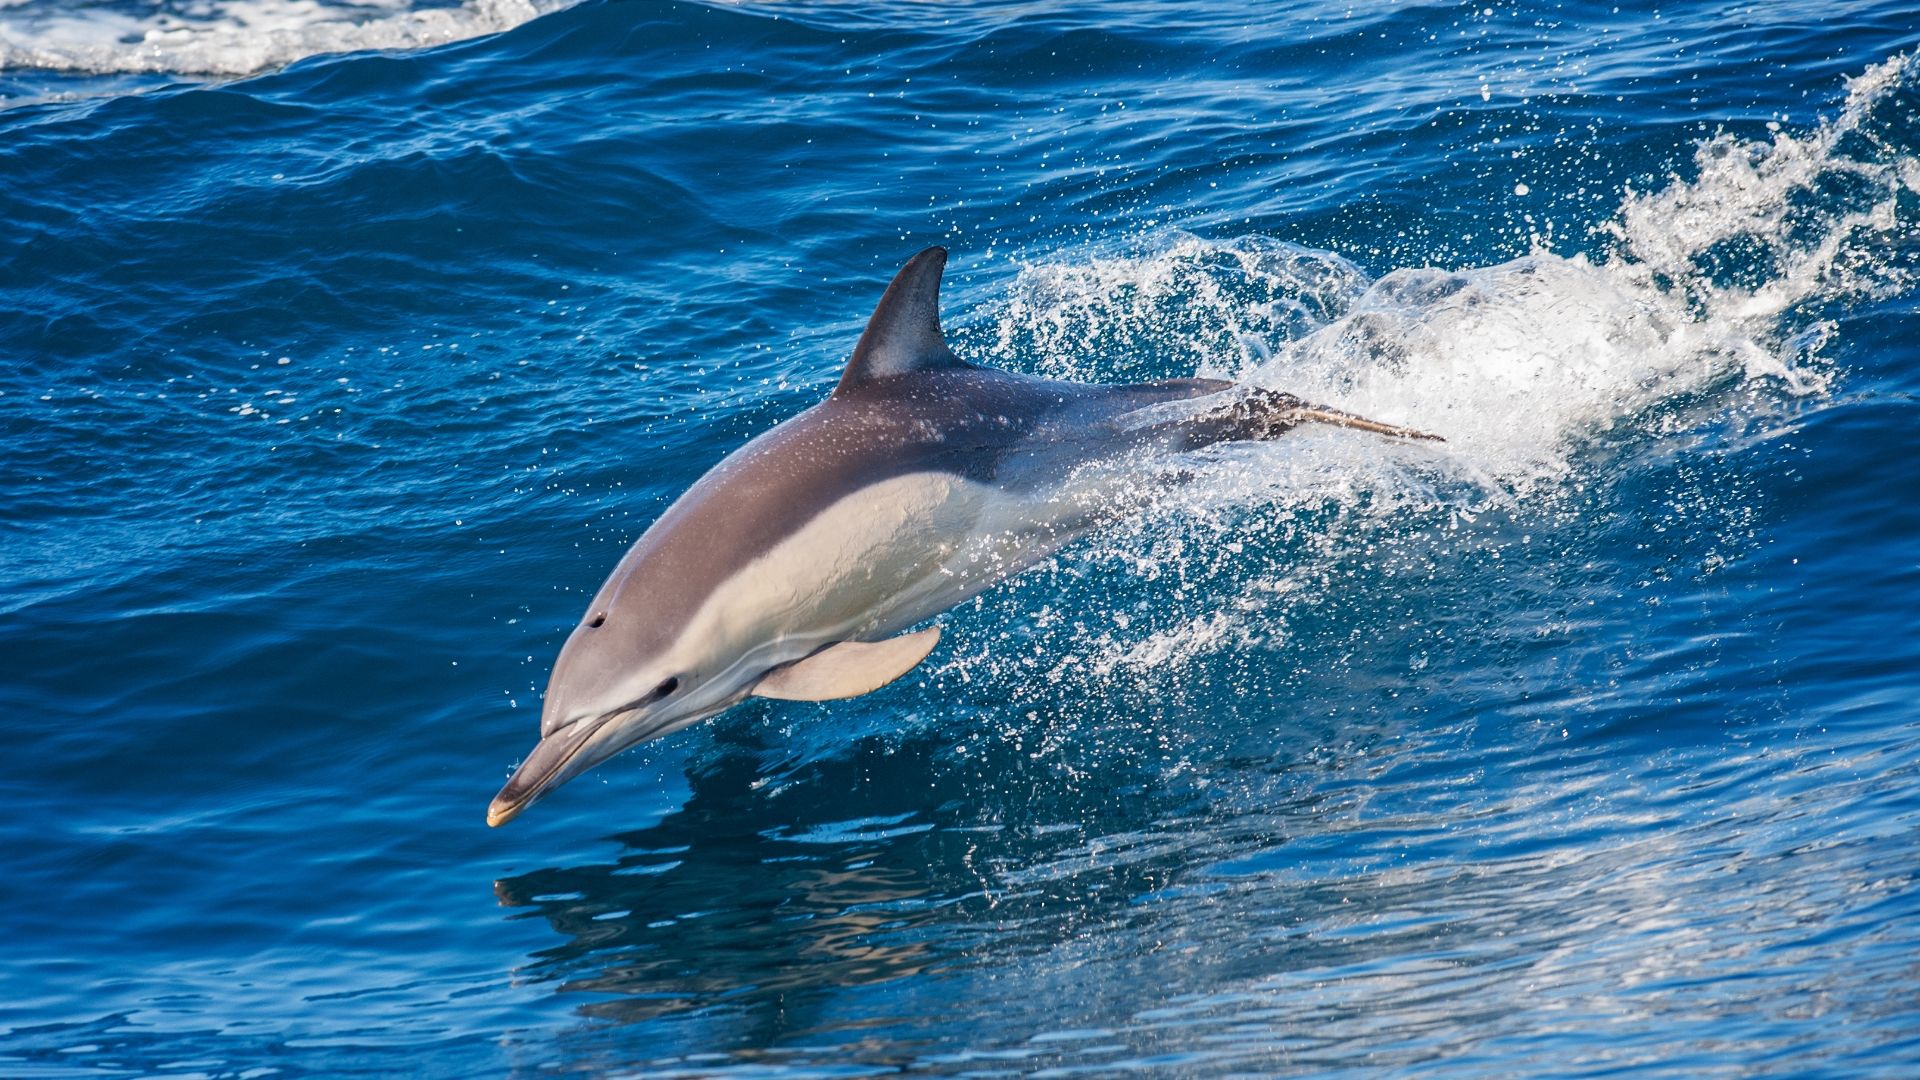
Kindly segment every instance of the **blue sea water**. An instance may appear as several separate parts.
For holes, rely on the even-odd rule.
[[[1900,1],[1731,5],[676,2],[27,0],[0,4],[0,1076],[650,1075],[1915,1075],[1920,1063],[1920,81],[1920,19]],[[535,737],[541,690],[558,646],[625,544],[719,457],[827,392],[890,273],[930,243],[951,248],[946,320],[963,355],[1013,369],[1090,380],[1229,375],[1445,435],[1441,448],[1329,431],[1193,455],[1177,493],[954,612],[928,666],[872,697],[820,705],[756,702],[608,762],[498,831],[482,824],[486,802]]]

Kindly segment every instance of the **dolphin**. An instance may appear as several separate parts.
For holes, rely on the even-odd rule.
[[[1052,380],[971,364],[949,349],[939,319],[939,287],[948,252],[932,246],[907,261],[883,294],[834,391],[825,400],[750,440],[701,477],[642,534],[602,585],[559,653],[543,702],[539,741],[488,807],[488,825],[505,824],[542,795],[630,746],[674,732],[753,696],[818,702],[867,694],[901,677],[931,653],[941,628],[910,629],[1044,558],[1084,532],[1138,505],[1142,458],[1228,441],[1273,439],[1305,421],[1412,439],[1437,437],[1303,402],[1291,395],[1200,377],[1115,386]]]

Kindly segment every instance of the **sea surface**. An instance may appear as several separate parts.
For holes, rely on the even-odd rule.
[[[1916,1077],[1920,1067],[1920,22],[1911,0],[1707,4],[656,2],[513,0],[0,0],[0,1077],[1156,1075]],[[944,307],[955,348],[976,362],[1083,381],[1226,376],[1444,435],[1439,446],[1326,429],[1172,461],[1188,483],[951,614],[929,664],[873,696],[821,705],[757,701],[610,761],[495,831],[484,807],[533,739],[554,654],[624,547],[713,462],[828,392],[890,274],[927,244],[952,250]]]

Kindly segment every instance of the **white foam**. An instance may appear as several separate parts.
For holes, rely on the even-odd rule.
[[[1697,148],[1697,176],[1648,193],[1628,192],[1606,232],[1614,243],[1602,259],[1541,248],[1499,265],[1458,269],[1402,268],[1371,281],[1345,258],[1258,238],[1162,237],[1141,254],[1025,266],[993,317],[992,336],[1006,361],[1076,378],[1144,377],[1132,353],[1145,349],[1160,365],[1230,376],[1445,437],[1446,444],[1386,444],[1345,433],[1297,436],[1269,445],[1204,455],[1202,476],[1169,501],[1179,521],[1139,524],[1099,544],[1088,558],[1138,572],[1129,550],[1192,561],[1196,577],[1235,569],[1220,544],[1252,527],[1311,555],[1323,510],[1375,521],[1375,527],[1346,530],[1358,544],[1377,544],[1410,509],[1424,521],[1468,521],[1489,504],[1550,514],[1553,501],[1582,485],[1581,468],[1598,439],[1691,435],[1759,403],[1824,392],[1832,372],[1820,352],[1836,329],[1822,315],[1831,303],[1908,289],[1913,283],[1897,251],[1920,235],[1906,191],[1920,191],[1920,161],[1900,118],[1883,117],[1920,78],[1920,64],[1900,55],[1854,79],[1839,115],[1797,135],[1783,130],[1753,141],[1719,134]],[[1232,612],[1069,634],[1053,651],[1080,654],[1091,671],[1155,667],[1244,638]],[[1203,542],[1181,539],[1211,517],[1218,525]],[[1260,628],[1284,627],[1284,611],[1254,617]],[[1260,567],[1254,573],[1284,583],[1294,569]],[[1327,568],[1300,566],[1301,581]]]
[[[1792,314],[1814,303],[1906,289],[1910,274],[1885,254],[1897,237],[1915,236],[1916,222],[1900,219],[1896,195],[1920,183],[1920,158],[1880,140],[1871,121],[1873,109],[1916,75],[1913,58],[1901,55],[1854,79],[1840,116],[1801,135],[1780,132],[1761,142],[1720,135],[1698,147],[1698,177],[1649,194],[1629,192],[1606,230],[1618,243],[1603,261],[1544,249],[1498,265],[1459,269],[1403,268],[1371,281],[1342,257],[1251,236],[1215,241],[1182,234],[1165,238],[1146,254],[1025,267],[995,318],[995,340],[1004,352],[1032,351],[1034,367],[1066,377],[1112,376],[1088,358],[1113,345],[1174,354],[1202,374],[1225,374],[1447,437],[1447,452],[1510,490],[1528,489],[1566,476],[1583,439],[1713,384],[1769,381],[1794,394],[1822,390],[1827,373],[1815,354],[1829,327]],[[1745,281],[1717,280],[1711,256],[1738,242]],[[1841,149],[1849,136],[1875,147],[1875,161]],[[1839,176],[1852,184],[1844,201],[1830,195]]]
[[[60,0],[0,0],[0,69],[33,69],[91,73],[149,73],[238,76],[276,68],[321,53],[429,47],[505,30],[568,4],[572,0],[465,0],[456,6],[423,7],[415,0],[358,0],[349,4],[327,0],[134,0],[79,6]]]

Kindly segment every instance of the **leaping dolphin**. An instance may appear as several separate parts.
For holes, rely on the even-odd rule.
[[[1041,560],[1065,543],[1134,504],[1120,495],[1139,474],[1127,465],[1141,453],[1188,450],[1224,441],[1273,439],[1301,422],[1318,422],[1417,440],[1437,437],[1316,406],[1285,394],[1196,377],[1133,385],[1095,385],[1038,378],[967,363],[948,347],[939,320],[939,288],[947,252],[934,246],[912,257],[888,286],[830,397],[741,446],[697,481],[640,537],[606,580],[560,652],[544,698],[539,742],[488,807],[488,825],[506,823],[545,793],[622,750],[717,714],[749,696],[814,701],[860,696],[886,685],[918,665],[937,644],[939,626],[902,633]]]

